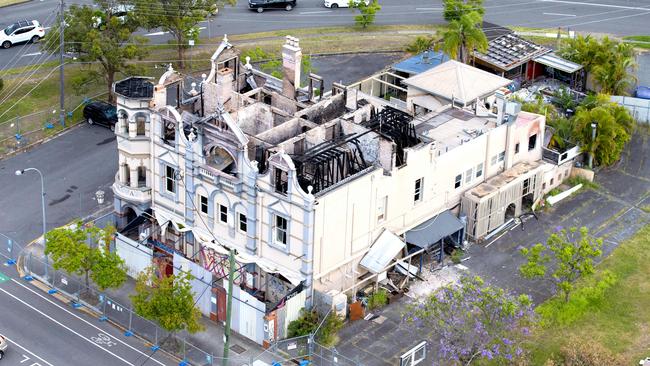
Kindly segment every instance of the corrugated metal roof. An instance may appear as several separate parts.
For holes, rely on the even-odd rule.
[[[438,215],[428,220],[414,228],[406,232],[406,241],[410,244],[415,245],[422,248],[426,248],[436,243],[446,237],[454,234],[465,227],[464,223],[450,212],[447,210],[442,212]]]
[[[535,58],[534,61],[541,64],[551,67],[555,69],[569,73],[573,73],[583,68],[583,66],[581,65],[565,59],[561,57],[556,54],[551,53]]]
[[[380,273],[390,263],[393,258],[395,258],[404,247],[405,243],[395,234],[388,230],[384,230],[373,244],[367,254],[363,258],[359,264],[373,273]]]
[[[442,52],[426,51],[396,64],[392,67],[394,70],[407,73],[413,75],[424,72],[440,64],[449,60],[449,56]]]
[[[474,57],[488,64],[493,65],[502,70],[508,71],[536,57],[544,54],[550,52],[550,49],[544,47],[524,39],[514,34],[507,34],[493,40],[488,43],[488,49],[486,53],[474,52]]]

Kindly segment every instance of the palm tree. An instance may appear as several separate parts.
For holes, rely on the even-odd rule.
[[[474,49],[480,52],[486,52],[488,47],[488,41],[481,27],[482,17],[478,12],[474,11],[462,15],[459,19],[450,21],[446,30],[443,34],[443,39],[442,50],[452,58],[456,59],[464,63],[468,62],[470,54]]]
[[[626,95],[628,90],[636,83],[636,77],[629,72],[637,67],[634,58],[633,49],[631,45],[621,43],[612,46],[611,52],[608,52],[609,56],[609,60],[601,64],[594,66],[592,70],[596,83],[600,86],[602,93],[614,95]]]

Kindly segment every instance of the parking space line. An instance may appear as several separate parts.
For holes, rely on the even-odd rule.
[[[42,295],[36,291],[28,287],[16,280],[12,279],[13,282],[24,288],[45,300],[55,306],[66,312],[71,315],[85,323],[98,330],[105,333],[106,331],[98,327],[61,306],[50,299]],[[149,354],[143,352],[116,337],[108,335],[113,339],[118,342],[126,346],[136,352],[146,357],[149,357]],[[152,357],[150,360],[162,366],[166,365],[157,360]]]
[[[13,344],[15,345],[24,351],[30,354],[49,366],[53,366],[53,365],[41,357],[36,354],[25,347],[19,344],[14,340],[8,337],[4,334],[3,335],[4,337]]]
[[[28,307],[65,329],[76,335],[82,339],[88,342],[94,346],[104,351],[113,356],[117,359],[129,365],[136,366],[114,353],[104,348],[98,344],[74,330],[41,311],[30,304],[21,299],[5,290],[0,287],[0,291],[6,294]]]

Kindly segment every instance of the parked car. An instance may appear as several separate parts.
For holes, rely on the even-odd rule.
[[[324,6],[329,8],[333,8],[333,9],[341,7],[349,7],[349,0],[324,0]],[[370,0],[363,0],[366,5],[370,4]],[[354,2],[359,2],[362,0],[357,0]]]
[[[117,122],[117,116],[116,107],[108,103],[100,101],[95,101],[86,105],[83,110],[83,115],[87,122],[91,125],[96,124],[104,126],[110,128],[113,132],[115,129],[115,125]]]
[[[4,336],[0,335],[0,359],[2,359],[8,347],[8,343],[6,338]]]
[[[267,9],[284,9],[288,11],[292,10],[297,4],[297,0],[248,0],[250,10],[256,10],[260,13]]]
[[[45,30],[38,21],[34,20],[31,21],[23,20],[12,24],[0,32],[0,44],[3,48],[7,49],[16,44],[28,42],[36,42],[45,36]]]

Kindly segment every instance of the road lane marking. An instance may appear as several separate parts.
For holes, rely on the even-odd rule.
[[[161,32],[157,32],[145,34],[143,35],[148,37],[151,36],[158,36],[170,33],[166,31],[159,31]],[[199,31],[206,29],[208,28],[206,27],[198,27]]]
[[[578,15],[572,14],[555,13],[543,13],[544,15],[559,16],[571,17],[575,17]]]
[[[22,55],[21,57],[24,57],[37,56],[42,54],[42,52],[34,52],[36,53],[31,53]]]
[[[25,347],[17,343],[17,342],[10,338],[5,335],[4,335],[6,339],[10,341],[10,342],[18,347],[24,351],[32,355],[47,365],[52,366],[54,366],[53,365],[41,357],[36,354]]]
[[[108,350],[67,326],[48,315],[26,302],[3,289],[0,287],[0,291],[3,292],[16,300],[40,314],[44,317],[48,319],[74,334],[96,347],[110,354],[121,361],[129,365],[134,366],[135,365],[126,360],[112,352]]]
[[[565,4],[574,5],[578,5],[598,7],[604,7],[621,9],[632,10],[650,10],[649,8],[643,7],[626,6],[622,5],[605,4],[595,3],[583,2],[564,0],[539,0],[537,1],[545,2]]]
[[[333,11],[329,10],[323,10],[321,11],[317,11],[303,12],[298,13],[302,15],[311,14],[319,14],[330,13]]]
[[[12,278],[12,281],[22,287],[40,297],[55,306],[71,315],[94,328],[103,333],[107,332],[106,331],[98,327],[61,306],[50,299],[42,295],[36,291],[30,288],[16,280]],[[114,340],[126,346],[136,352],[144,356],[149,357],[149,354],[141,351],[118,338],[113,336],[111,336]],[[152,358],[151,357],[151,360],[162,366],[167,366],[156,359]]]

